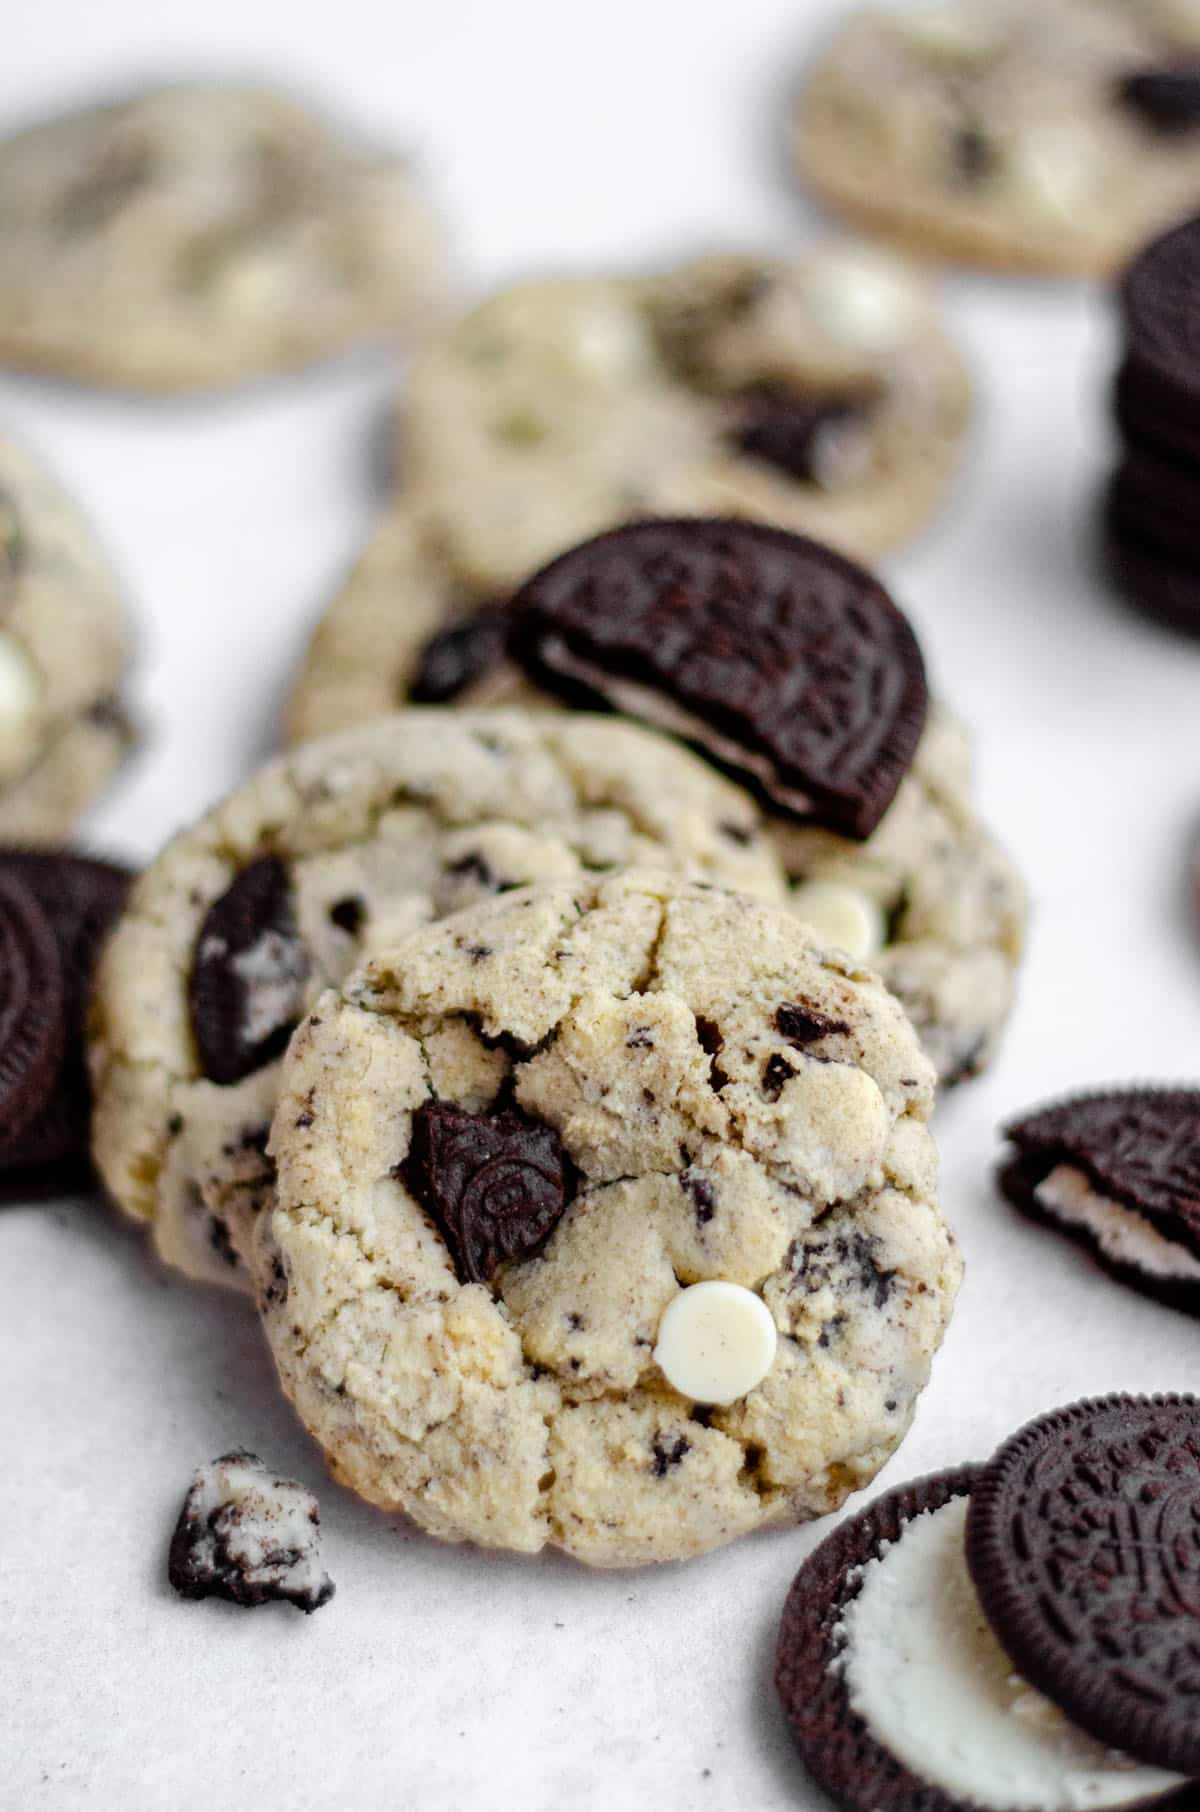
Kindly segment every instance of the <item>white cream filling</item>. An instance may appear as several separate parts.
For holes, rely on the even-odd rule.
[[[1172,1278],[1200,1281],[1200,1258],[1159,1232],[1143,1215],[1095,1191],[1085,1173],[1070,1165],[1059,1164],[1034,1189],[1035,1202],[1065,1226],[1085,1228],[1094,1238],[1102,1251],[1115,1262],[1135,1268],[1153,1277]]]
[[[863,1569],[861,1590],[848,1607],[838,1632],[843,1644],[840,1658],[852,1707],[866,1720],[877,1740],[917,1776],[951,1794],[994,1809],[1029,1808],[1031,1812],[1090,1812],[1091,1808],[1116,1807],[1178,1787],[1183,1777],[1137,1762],[1094,1741],[1014,1673],[1011,1662],[986,1621],[963,1554],[968,1499],[964,1495],[911,1519],[900,1536]]]

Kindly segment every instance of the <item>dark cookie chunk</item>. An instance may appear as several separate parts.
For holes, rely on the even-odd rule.
[[[840,1525],[815,1551],[799,1570],[786,1599],[776,1650],[775,1682],[790,1729],[809,1774],[839,1805],[867,1812],[971,1812],[963,1803],[917,1777],[875,1738],[864,1719],[851,1707],[844,1673],[838,1663],[841,1647],[838,1631],[847,1607],[860,1589],[861,1569],[901,1535],[904,1525],[923,1512],[936,1510],[971,1491],[979,1469],[969,1466],[929,1476],[887,1493]]]
[[[791,478],[808,483],[822,483],[836,463],[836,443],[846,427],[865,413],[865,401],[859,397],[808,397],[799,392],[779,386],[764,386],[747,393],[740,403],[732,440],[742,452],[774,466]]]
[[[7,1146],[4,1161],[10,1167],[39,1167],[60,1163],[82,1163],[87,1156],[92,1098],[85,1056],[85,1030],[91,979],[101,945],[124,906],[133,878],[132,871],[116,864],[61,851],[0,847],[0,876],[13,876],[34,896],[51,925],[58,946],[64,983],[63,1052],[50,1100]]]
[[[797,1048],[802,1048],[836,1034],[849,1034],[851,1029],[847,1022],[837,1020],[806,1002],[782,1002],[775,1012],[775,1026],[780,1035]]]
[[[1200,216],[1177,226],[1150,243],[1131,265],[1122,282],[1120,296],[1125,328],[1127,356],[1153,381],[1169,386],[1181,404],[1184,398],[1200,399]]]
[[[501,665],[506,656],[509,627],[508,611],[501,605],[491,603],[482,606],[466,619],[452,624],[431,639],[421,652],[417,669],[408,689],[408,698],[412,703],[439,704],[453,701]]]
[[[197,939],[188,989],[191,1024],[204,1074],[219,1085],[236,1083],[281,1055],[303,1011],[305,988],[312,964],[297,929],[287,865],[277,856],[263,856],[244,868],[208,911]]]
[[[25,1128],[44,1110],[52,1097],[64,1050],[65,988],[61,956],[52,926],[32,893],[16,877],[0,872],[0,1166],[8,1168],[22,1164],[21,1138]]]
[[[880,585],[863,569],[815,542],[755,523],[715,520],[641,522],[597,537],[559,558],[528,581],[516,596],[512,651],[535,676],[558,692],[599,701],[684,736],[787,814],[860,839],[869,835],[888,808],[911,761],[925,721],[927,695],[922,657],[910,626]]]
[[[1111,1091],[1066,1099],[1008,1125],[1003,1132],[1017,1150],[998,1169],[1002,1192],[1026,1215],[1076,1239],[1112,1274],[1155,1299],[1200,1314],[1200,1279],[1187,1276],[1192,1260],[1200,1258],[1200,1089],[1136,1089]],[[1083,1220],[1069,1219],[1039,1199],[1038,1191],[1051,1171],[1063,1164],[1082,1172],[1095,1192],[1135,1216],[1131,1225],[1177,1248],[1183,1265],[1181,1275],[1135,1262],[1133,1241],[1126,1248],[1103,1245],[1096,1227]]]
[[[1074,1404],[1029,1423],[997,1452],[972,1488],[967,1528],[967,1559],[983,1608],[1019,1673],[1097,1740],[1147,1763],[1191,1775],[1200,1774],[1200,1398],[1116,1396]]]
[[[169,1548],[168,1575],[172,1587],[186,1598],[221,1597],[248,1608],[273,1600],[287,1601],[310,1614],[334,1596],[335,1585],[319,1564],[319,1516],[316,1498],[297,1482],[276,1476],[256,1455],[237,1449],[198,1469],[187,1495]]]
[[[1142,122],[1158,135],[1175,136],[1200,130],[1200,63],[1193,61],[1179,61],[1158,66],[1134,70],[1118,81],[1117,92],[1120,100],[1136,114]]]
[[[500,1263],[528,1257],[542,1245],[562,1216],[571,1194],[569,1166],[557,1131],[512,1109],[477,1116],[441,1102],[430,1102],[415,1112],[410,1156],[401,1168],[402,1180],[440,1227],[462,1281],[487,1283]]]

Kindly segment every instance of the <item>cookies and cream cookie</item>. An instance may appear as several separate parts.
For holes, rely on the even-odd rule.
[[[973,812],[968,739],[944,706],[920,704],[923,718],[898,754],[884,737],[876,763],[861,738],[851,765],[893,788],[866,837],[837,828],[834,799],[804,818],[774,811],[771,832],[794,888],[794,905],[833,943],[876,965],[904,1002],[944,1083],[971,1076],[988,1063],[1010,1010],[1024,933],[1024,889],[1009,860]],[[440,703],[553,703],[555,678],[542,659],[532,672],[511,635],[514,613],[507,600],[474,587],[450,559],[426,515],[412,507],[390,511],[313,637],[292,695],[286,729],[293,739],[335,730],[415,700]],[[638,692],[609,690],[608,703],[686,734],[713,758],[722,757],[713,733],[738,679],[729,649],[753,665],[756,643],[769,670],[774,629],[755,601],[769,598],[774,580],[756,566],[757,549],[781,549],[797,593],[823,586],[847,614],[880,591],[867,575],[810,544],[751,526],[719,525],[723,550],[714,558],[704,552],[712,523],[645,524],[586,545],[550,569],[573,572],[583,590],[609,550],[629,549],[632,564],[617,571],[607,610],[631,582],[642,545],[651,590],[690,572],[696,585],[676,584],[666,614],[677,623],[730,585],[740,588],[731,637],[706,623],[713,684],[707,702],[693,700],[690,724],[668,708],[662,676]],[[821,679],[819,710],[807,703],[800,716],[854,745],[853,725],[883,720],[874,711],[867,639],[849,647],[851,682],[835,706],[831,686]],[[760,686],[759,698],[785,722],[792,712],[781,686],[793,683],[786,671]],[[913,647],[895,627],[889,606],[877,619],[897,634],[897,685]],[[794,657],[803,656],[804,635],[797,624],[789,643]],[[540,584],[536,577],[518,593],[524,598]],[[594,673],[589,697],[604,693]]]
[[[112,1195],[130,1214],[151,1223],[160,1255],[194,1275],[244,1285],[239,1259],[247,1227],[273,1191],[273,1170],[264,1150],[278,1087],[278,1061],[291,1030],[324,987],[340,979],[364,953],[424,920],[525,883],[644,862],[780,900],[786,885],[752,799],[675,743],[617,719],[568,714],[464,713],[413,710],[305,746],[267,765],[198,824],[175,839],[139,881],[101,962],[94,995],[91,1060],[96,1092],[94,1157]]]
[[[89,523],[40,461],[20,445],[0,433],[0,842],[56,843],[66,838],[130,752],[134,735],[119,697],[131,656],[131,631],[121,587]]]
[[[295,99],[265,88],[195,84],[154,89],[33,125],[0,142],[0,230],[6,251],[0,271],[0,362],[113,386],[169,392],[218,388],[317,361],[365,340],[382,340],[426,319],[442,288],[440,237],[402,159],[352,138]]]
[[[911,537],[939,503],[959,460],[969,417],[969,379],[925,281],[896,258],[862,244],[829,242],[786,260],[722,254],[642,277],[598,276],[528,282],[499,292],[430,340],[415,362],[403,400],[401,465],[406,481],[435,516],[454,566],[476,587],[505,589],[574,542],[633,517],[656,514],[745,515],[802,530],[859,554],[872,554]]]
[[[250,1239],[260,1305],[283,1385],[344,1483],[441,1538],[530,1551],[553,1544],[596,1566],[684,1559],[760,1527],[827,1513],[874,1474],[905,1433],[951,1311],[961,1265],[936,1201],[936,1154],[927,1126],[934,1076],[898,1003],[866,969],[823,947],[781,907],[650,871],[628,871],[518,890],[412,932],[319,999],[288,1047],[270,1148],[278,1169],[277,1196]]]
[[[794,158],[804,185],[851,221],[894,237],[905,248],[1010,269],[1059,275],[1102,274],[1113,270],[1153,233],[1200,204],[1200,8],[1194,0],[921,0],[890,10],[863,8],[842,22],[807,71],[790,132]]]

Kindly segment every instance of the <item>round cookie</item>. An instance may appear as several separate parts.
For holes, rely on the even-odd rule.
[[[951,1310],[960,1270],[957,1250],[936,1204],[936,1155],[927,1128],[934,1078],[897,1003],[868,972],[823,949],[779,907],[643,870],[516,892],[416,931],[321,999],[290,1043],[271,1145],[278,1167],[277,1207],[258,1221],[252,1257],[264,1321],[285,1388],[344,1483],[441,1538],[530,1551],[553,1544],[596,1566],[684,1559],[759,1527],[827,1513],[875,1473],[905,1433]],[[762,1348],[721,1367],[715,1403],[680,1394],[662,1368],[665,1313],[696,1285],[712,1281],[754,1294],[768,1310],[777,1335],[766,1373]],[[680,1355],[676,1329],[669,1342],[672,1374],[704,1390],[702,1354]],[[724,1321],[730,1341],[750,1318]]]
[[[1200,9],[1194,0],[993,0],[926,0],[889,12],[865,8],[843,22],[809,67],[794,112],[790,143],[801,181],[835,211],[920,251],[1000,268],[1068,276],[1110,273],[1144,240],[1200,203]]]
[[[638,515],[744,515],[799,529],[854,553],[871,554],[909,539],[934,511],[958,463],[969,418],[969,379],[925,283],[913,270],[871,247],[831,242],[788,261],[714,255],[656,275],[545,279],[500,291],[428,343],[414,364],[403,407],[401,464],[407,484],[430,509],[455,568],[478,590],[506,589],[572,543]]]
[[[0,435],[0,841],[56,843],[67,837],[90,802],[101,792],[132,747],[133,731],[116,696],[130,660],[130,628],[118,583],[87,521],[37,459],[17,444]]]
[[[462,713],[414,710],[317,742],[276,760],[167,848],[139,881],[100,963],[93,999],[91,1061],[96,1097],[93,1153],[110,1193],[130,1214],[152,1223],[160,1255],[195,1276],[244,1285],[238,1261],[247,1228],[272,1192],[274,1174],[264,1152],[278,1085],[278,1056],[290,1030],[324,987],[339,980],[363,954],[423,921],[522,883],[645,862],[779,899],[784,881],[752,800],[673,742],[618,720],[571,714]]]
[[[0,226],[6,250],[0,277],[0,361],[102,384],[156,392],[181,392],[221,387],[308,364],[366,340],[381,340],[428,317],[443,288],[439,236],[402,160],[354,139],[287,95],[259,88],[199,84],[155,89],[34,125],[0,143]]]
[[[850,891],[851,910],[865,928],[851,950],[878,967],[913,1019],[945,1085],[978,1073],[989,1062],[1010,1012],[1024,937],[1025,895],[1012,863],[973,814],[969,749],[964,730],[941,706],[933,705],[905,777],[878,826],[864,842],[772,814],[771,833],[794,888],[797,909],[819,919],[827,941],[848,941],[829,915],[830,900],[814,891],[828,883]],[[521,672],[491,632],[491,601],[452,566],[427,518],[411,506],[389,512],[312,639],[290,702],[285,731],[295,741],[380,715],[429,689],[429,677],[451,668],[463,689],[436,694],[443,703],[556,703]],[[471,629],[482,611],[485,634],[476,638]],[[437,660],[450,644],[455,661]]]

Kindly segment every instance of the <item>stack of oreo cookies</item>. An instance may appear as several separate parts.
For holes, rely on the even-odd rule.
[[[1110,486],[1107,508],[1108,543],[1114,571],[1121,588],[1138,607],[1178,628],[1200,635],[1200,220],[1197,216],[1150,243],[1130,267],[1119,290],[1125,349],[1115,386],[1115,413],[1122,439],[1122,456]]]

